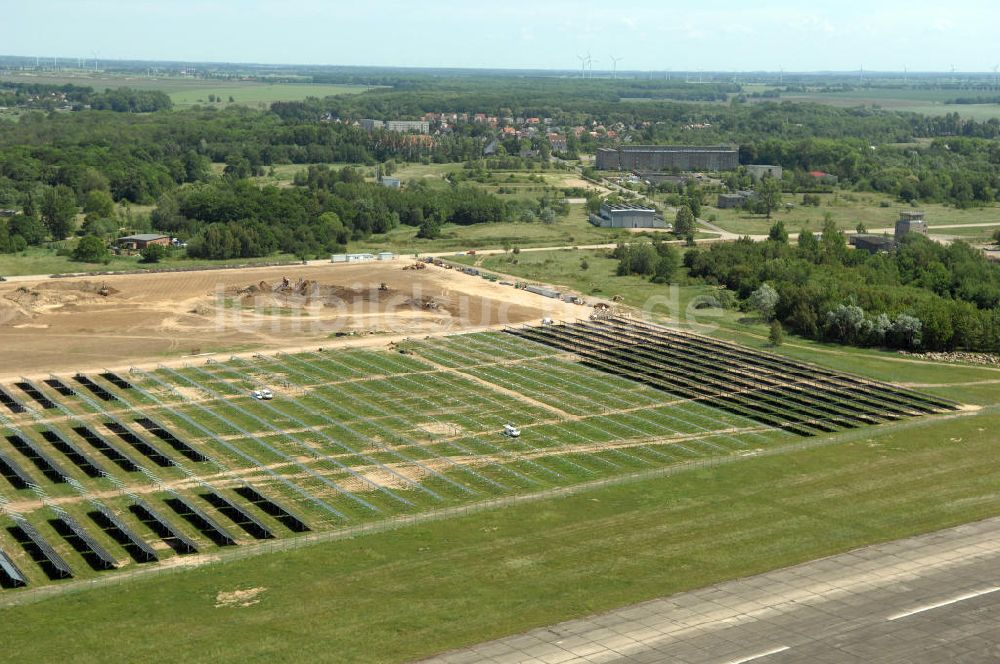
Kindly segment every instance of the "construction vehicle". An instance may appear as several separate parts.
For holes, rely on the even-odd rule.
[[[385,282],[381,282],[378,288],[378,290],[384,292],[389,290],[389,288]]]
[[[521,434],[520,429],[511,424],[505,424],[503,431],[504,435],[513,438],[519,438]]]

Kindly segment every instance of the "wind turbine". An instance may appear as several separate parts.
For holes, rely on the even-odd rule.
[[[618,62],[624,59],[623,57],[617,57],[610,55],[610,59],[612,60],[613,66],[613,79],[616,79],[617,67]]]
[[[589,51],[588,50],[586,58],[586,64],[589,71],[589,77],[593,79],[593,60]]]
[[[580,55],[575,56],[580,60],[581,64],[581,78],[585,78],[586,74],[586,68],[587,58]]]
[[[904,78],[904,84],[908,84],[908,70],[906,65],[905,64],[903,68]]]
[[[994,74],[994,86],[996,87],[998,84],[998,69],[1000,69],[1000,65],[994,65],[992,69]]]

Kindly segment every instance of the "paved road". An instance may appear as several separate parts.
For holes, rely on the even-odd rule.
[[[875,546],[781,570],[649,602],[594,617],[572,621],[447,654],[429,661],[438,663],[483,662],[543,662],[549,664],[612,662],[666,662],[677,664],[887,663],[1000,662],[1000,519],[993,519],[918,537]]]

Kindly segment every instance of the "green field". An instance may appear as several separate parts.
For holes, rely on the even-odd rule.
[[[943,115],[949,113],[956,113],[965,118],[981,121],[1000,117],[1000,104],[949,104],[945,102],[964,96],[972,96],[978,93],[963,90],[867,87],[843,92],[814,92],[781,94],[781,101],[810,102],[845,107],[868,106],[877,106],[888,110],[918,113],[926,115]]]
[[[72,260],[67,256],[59,256],[55,249],[42,247],[30,247],[20,254],[0,254],[0,275],[5,276],[38,275],[76,273],[116,272],[138,270],[186,269],[224,265],[234,265],[291,262],[299,262],[296,257],[285,254],[276,254],[266,257],[228,260],[222,261],[186,259],[181,252],[175,257],[168,258],[156,264],[144,264],[139,261],[139,256],[112,256],[109,264],[97,263],[85,263]]]
[[[879,204],[887,199],[873,194],[855,193],[838,193],[834,194],[820,194],[821,203],[819,207],[801,205],[802,196],[787,194],[783,196],[784,203],[792,203],[794,207],[773,212],[771,220],[736,209],[704,208],[701,217],[708,220],[714,215],[716,225],[728,231],[741,234],[766,235],[771,225],[776,221],[782,221],[789,233],[796,233],[806,228],[819,233],[824,222],[824,216],[828,213],[842,230],[854,231],[860,221],[870,231],[877,229],[892,229],[901,212],[915,209],[924,210],[931,234],[960,235],[966,230],[952,228],[935,231],[934,226],[941,225],[996,223],[1000,228],[1000,207],[995,206],[960,209],[939,204],[922,205],[917,208],[892,201],[888,207],[883,207]],[[980,227],[976,230],[966,229],[974,236],[980,234],[989,235],[991,231],[985,227]]]
[[[230,105],[229,98],[233,98],[233,104],[257,107],[279,101],[296,101],[311,97],[322,97],[346,94],[356,94],[369,90],[368,86],[301,83],[266,83],[254,81],[238,81],[156,76],[150,77],[87,72],[69,72],[32,74],[12,72],[3,74],[0,80],[55,85],[70,84],[91,87],[100,92],[107,88],[130,87],[136,89],[161,91],[167,93],[179,109],[198,105],[208,105],[208,94],[216,94],[222,101],[211,105],[219,107]]]

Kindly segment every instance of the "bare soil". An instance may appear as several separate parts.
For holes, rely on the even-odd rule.
[[[358,344],[362,338],[386,342],[390,336],[428,335],[522,323],[553,315],[582,316],[585,310],[454,271],[431,267],[424,270],[402,270],[407,261],[354,265],[314,264],[299,266],[112,276],[101,278],[42,279],[0,284],[0,379],[68,370],[83,370],[155,363],[215,352]]]

